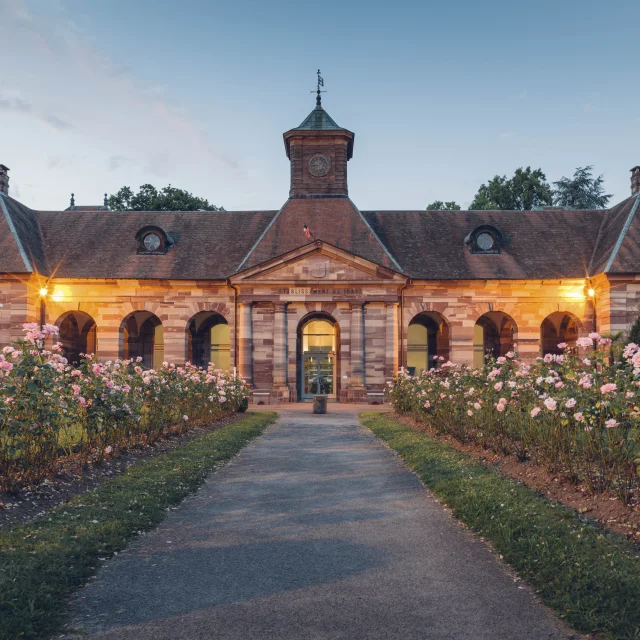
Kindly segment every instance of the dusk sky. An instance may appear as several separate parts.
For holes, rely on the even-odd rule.
[[[149,182],[159,187],[170,183],[232,210],[280,208],[288,194],[289,170],[281,133],[300,124],[314,106],[315,71],[320,68],[325,81],[323,106],[340,125],[355,132],[355,154],[349,165],[350,195],[360,209],[422,209],[434,199],[457,201],[468,207],[479,185],[498,173],[511,175],[518,166],[542,167],[550,182],[572,174],[576,167],[592,164],[616,202],[630,195],[629,168],[640,164],[637,26],[640,22],[640,2],[613,0],[540,0],[534,4],[512,1],[337,2],[161,0],[0,0],[0,162],[10,167],[10,194],[33,208],[64,209],[75,191],[77,204],[100,204],[104,193]]]

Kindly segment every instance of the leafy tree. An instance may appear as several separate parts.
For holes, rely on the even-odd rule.
[[[487,210],[491,209],[506,210],[530,210],[540,205],[552,205],[552,190],[547,182],[544,172],[540,169],[533,170],[528,166],[526,169],[518,168],[512,178],[497,175],[486,184],[481,185],[470,207],[473,210]]]
[[[169,185],[158,191],[152,184],[143,184],[136,194],[129,186],[122,187],[117,193],[108,197],[109,209],[121,211],[193,211],[197,210],[216,211],[224,211],[223,207],[210,204],[208,200],[197,197],[187,191],[173,187]]]
[[[449,201],[445,202],[437,200],[427,206],[426,210],[429,211],[447,210],[456,211],[461,210],[461,206],[454,201]]]
[[[575,171],[573,178],[562,177],[559,181],[554,182],[555,188],[553,192],[555,204],[572,209],[601,209],[606,207],[613,195],[604,193],[603,174],[593,179],[592,174],[592,165],[584,167],[578,167]]]

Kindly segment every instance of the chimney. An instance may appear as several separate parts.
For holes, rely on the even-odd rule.
[[[640,193],[640,166],[637,166],[631,169],[631,192],[632,196],[636,195]]]
[[[9,178],[8,174],[9,168],[1,163],[0,165],[0,193],[7,195],[9,194]]]

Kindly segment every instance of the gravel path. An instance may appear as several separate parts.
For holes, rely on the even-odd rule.
[[[110,562],[72,601],[73,625],[88,632],[90,638],[259,640],[272,639],[412,639],[535,640],[568,638],[566,631],[474,536],[454,521],[401,462],[347,411],[320,416],[283,409],[280,420],[177,509],[157,529],[137,541]]]

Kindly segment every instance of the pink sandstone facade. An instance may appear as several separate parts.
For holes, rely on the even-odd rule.
[[[488,351],[495,356],[515,348],[523,358],[534,359],[547,347],[596,330],[601,333],[627,331],[640,306],[640,258],[635,217],[639,193],[608,211],[574,212],[542,211],[522,212],[360,212],[348,197],[346,166],[353,153],[353,133],[337,126],[319,104],[301,126],[285,133],[285,145],[292,164],[290,197],[279,212],[111,212],[100,207],[60,212],[33,212],[9,197],[5,166],[0,202],[0,347],[20,337],[23,322],[58,323],[70,358],[89,349],[105,360],[140,355],[150,367],[163,362],[212,361],[236,371],[253,386],[255,402],[296,401],[323,393],[338,401],[380,401],[386,383],[403,365],[417,371],[434,365],[434,357],[477,365]],[[73,257],[88,229],[95,231],[95,244]],[[569,227],[583,234],[576,247],[565,245]],[[116,234],[111,248],[99,244],[107,229]],[[204,228],[201,238],[188,231],[190,223]]]

